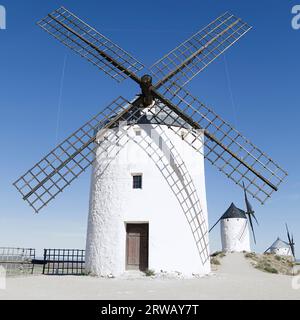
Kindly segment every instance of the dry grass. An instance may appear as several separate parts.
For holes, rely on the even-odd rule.
[[[292,275],[293,273],[293,262],[291,258],[291,257],[280,256],[268,253],[264,254],[257,254],[253,252],[249,253],[245,253],[244,256],[248,259],[250,259],[253,266],[257,269],[265,272],[279,274],[288,275]]]
[[[211,257],[215,257],[222,258],[226,256],[225,252],[219,251],[217,251],[211,254]]]
[[[211,264],[216,265],[221,265],[221,264],[220,260],[215,257],[212,257],[210,261],[211,261]]]
[[[211,260],[210,260],[212,268],[213,271],[217,271],[218,268],[217,268],[220,264],[221,266],[221,259],[227,255],[223,252],[221,251],[217,251],[211,254]]]

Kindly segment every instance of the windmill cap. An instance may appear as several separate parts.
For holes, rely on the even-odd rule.
[[[166,106],[160,103],[156,103],[151,113],[147,113],[141,116],[137,113],[138,107],[133,108],[122,117],[122,120],[128,122],[128,124],[146,124],[167,125],[189,129],[190,125],[183,119],[177,116],[177,114]],[[96,128],[95,132],[99,132],[98,131],[103,128],[102,127]],[[111,117],[105,122],[107,123],[115,117]],[[113,127],[119,126],[118,121]]]
[[[224,214],[222,215],[221,219],[239,218],[243,219],[247,219],[245,211],[236,207],[233,202],[231,204]]]

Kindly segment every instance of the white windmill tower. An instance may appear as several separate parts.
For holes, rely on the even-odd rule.
[[[250,238],[246,212],[238,208],[232,203],[230,206],[222,216],[220,222],[221,233],[222,251],[227,252],[235,252],[250,251]]]
[[[203,70],[251,28],[242,20],[226,12],[157,62],[150,69],[157,82],[152,85],[152,77],[148,75],[140,77],[136,73],[144,67],[126,52],[67,10],[61,7],[40,21],[39,25],[57,39],[118,81],[129,78],[140,87],[141,93],[130,102],[122,98],[118,98],[59,145],[14,183],[24,198],[37,212],[44,207],[93,163],[86,253],[86,268],[96,275],[118,275],[127,269],[179,271],[185,273],[208,273],[210,269],[209,260],[208,231],[203,158],[207,160],[242,188],[242,179],[247,181],[246,191],[262,203],[276,190],[287,174],[280,167],[219,116],[182,87]]]
[[[256,241],[252,219],[253,217],[258,225],[258,222],[254,214],[254,212],[248,200],[245,187],[243,182],[245,201],[246,207],[246,211],[238,208],[232,202],[229,207],[216,223],[210,228],[210,233],[216,225],[220,222],[221,241],[222,245],[222,251],[227,252],[234,252],[251,251],[250,245],[250,241],[249,224],[252,231],[254,243]]]
[[[210,269],[209,262],[208,240],[207,225],[207,216],[204,175],[204,161],[203,156],[192,148],[179,136],[174,133],[178,128],[170,117],[165,118],[166,114],[162,111],[161,106],[157,105],[152,107],[157,116],[148,113],[132,126],[127,125],[122,129],[126,131],[126,137],[119,139],[117,147],[109,142],[101,144],[97,151],[97,157],[93,167],[93,174],[91,188],[90,210],[87,237],[87,257],[86,265],[93,274],[110,275],[121,275],[125,270],[144,270],[148,269],[170,271],[179,271],[186,274],[199,273],[208,273]],[[118,126],[110,135],[114,136],[119,135],[121,130]],[[187,223],[187,219],[194,219],[195,225]],[[204,241],[199,243],[201,247],[197,248],[197,239]],[[168,128],[167,123],[173,123],[172,128]],[[109,164],[104,159],[110,157]],[[126,120],[130,123],[130,118]]]
[[[292,253],[290,245],[286,242],[282,240],[278,237],[274,242],[268,249],[269,252],[273,254],[284,256],[292,256]]]

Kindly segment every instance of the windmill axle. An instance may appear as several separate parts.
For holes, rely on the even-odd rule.
[[[151,105],[153,103],[153,99],[152,88],[153,90],[152,82],[152,78],[150,75],[146,74],[141,77],[140,86],[142,94],[141,95],[143,99],[143,104],[142,102],[143,107],[147,107]]]

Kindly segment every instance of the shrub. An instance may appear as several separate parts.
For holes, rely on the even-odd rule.
[[[218,265],[220,265],[221,264],[219,260],[217,258],[213,257],[212,259],[211,257],[211,264]]]
[[[221,252],[223,251],[217,251],[213,253],[212,252],[211,257],[215,257],[223,253]]]
[[[280,256],[276,255],[275,254],[275,258],[277,261],[281,261],[282,259]]]
[[[155,274],[155,271],[151,269],[149,269],[145,271],[145,275],[149,277],[152,276],[156,275]]]
[[[288,266],[290,267],[294,267],[294,265],[295,265],[293,261],[287,261]]]
[[[264,269],[264,271],[271,273],[273,273],[277,274],[278,272],[279,271],[275,268],[270,266],[265,266]]]
[[[250,252],[246,253],[245,252],[245,257],[248,258],[255,258],[256,256],[257,255],[253,252],[250,253]]]

